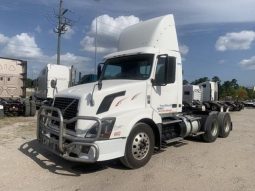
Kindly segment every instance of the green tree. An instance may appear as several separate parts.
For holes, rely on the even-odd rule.
[[[200,78],[196,80],[191,83],[193,85],[197,85],[204,82],[209,81],[209,78],[207,77],[202,77],[204,78]]]
[[[230,83],[233,88],[238,89],[239,88],[239,84],[238,84],[236,79],[232,79]]]
[[[247,99],[255,99],[255,91],[252,89],[246,88],[247,94]]]
[[[239,85],[236,79],[232,79],[231,81],[226,81],[220,86],[219,90],[220,90],[219,96],[222,100],[223,99],[226,97],[230,97],[234,98],[238,97],[238,93],[237,90],[239,87]]]
[[[183,85],[186,85],[190,83],[188,81],[184,79],[183,81]]]
[[[25,84],[26,88],[33,88],[34,86],[33,80],[29,78],[28,77],[25,81]]]
[[[214,76],[211,80],[214,82],[218,82],[219,85],[221,82],[220,78],[218,76]]]
[[[243,87],[238,87],[238,89],[236,91],[236,95],[239,100],[244,100],[248,98],[248,94],[247,90]]]

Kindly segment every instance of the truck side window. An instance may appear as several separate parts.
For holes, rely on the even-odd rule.
[[[174,57],[159,57],[157,66],[156,71],[155,77],[156,81],[160,83],[164,83],[165,77],[166,63],[166,59],[168,59],[168,65],[167,70],[168,68],[167,75],[167,84],[173,83],[175,82],[176,68],[176,58]]]
[[[159,56],[157,65],[156,69],[155,80],[159,83],[161,84],[164,83],[165,77],[165,67],[166,57],[160,57]]]
[[[176,58],[174,57],[168,57],[168,70],[167,74],[168,72],[167,78],[167,82],[169,83],[173,83],[175,82],[176,74]]]

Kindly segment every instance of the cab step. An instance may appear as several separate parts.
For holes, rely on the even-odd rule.
[[[162,119],[162,124],[165,125],[173,124],[182,122],[182,120],[170,120],[164,119],[163,121]]]
[[[168,144],[181,141],[184,140],[182,137],[177,137],[172,139],[166,140],[165,141],[164,139],[163,144]]]
[[[190,136],[195,137],[205,134],[205,132],[199,132]]]

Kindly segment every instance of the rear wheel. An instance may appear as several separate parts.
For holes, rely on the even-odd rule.
[[[231,118],[229,113],[225,113],[221,112],[221,114],[220,112],[218,116],[219,128],[219,137],[224,138],[228,137],[230,133],[232,127],[231,122]]]
[[[217,117],[217,113],[213,113],[209,115],[206,120],[205,125],[205,134],[202,135],[202,139],[206,142],[210,143],[215,141],[217,139],[219,132],[219,125]]]
[[[121,158],[121,162],[127,167],[132,169],[139,168],[145,165],[150,159],[153,153],[155,144],[153,131],[150,126],[144,123],[138,123],[131,132],[127,140],[126,146],[125,153],[124,157]]]

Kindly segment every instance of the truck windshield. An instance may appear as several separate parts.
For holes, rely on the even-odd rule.
[[[101,79],[103,80],[118,79],[142,80],[148,79],[150,76],[153,60],[154,55],[152,54],[138,54],[140,55],[123,56],[123,57],[108,59],[105,63]]]

